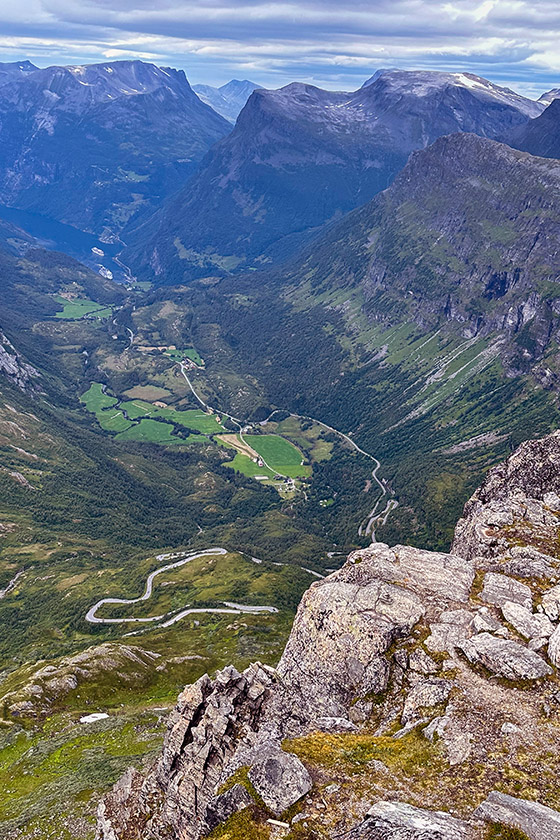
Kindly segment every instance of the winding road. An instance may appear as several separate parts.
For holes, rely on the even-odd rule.
[[[368,516],[358,527],[358,536],[370,536],[375,543],[375,525],[381,520],[380,524],[384,525],[391,511],[398,507],[398,501],[393,498],[388,499],[386,506],[382,512],[376,513],[381,502],[388,494],[385,484],[378,478],[377,473],[381,466],[377,458],[360,447],[346,434],[318,419],[290,412],[291,417],[310,421],[317,424],[341,437],[356,451],[374,462],[374,467],[372,471],[372,478],[379,488],[381,492]],[[284,413],[282,409],[277,409],[269,415],[263,423],[264,426],[276,413]]]
[[[116,598],[104,598],[95,603],[88,611],[85,617],[89,623],[98,624],[147,623],[162,621],[159,628],[166,628],[178,622],[189,615],[206,613],[215,614],[270,614],[279,612],[278,608],[268,605],[248,605],[225,601],[223,607],[207,608],[193,608],[188,605],[183,609],[173,615],[169,613],[148,617],[99,618],[96,613],[104,604],[121,604],[130,605],[148,600],[152,596],[154,580],[157,576],[165,572],[179,568],[200,557],[215,556],[222,556],[228,554],[228,550],[221,547],[212,547],[207,549],[194,552],[180,552],[156,555],[156,559],[160,561],[168,559],[179,558],[173,562],[160,567],[148,575],[144,593],[137,598],[128,599]],[[325,577],[311,569],[299,567],[304,571],[318,578]],[[260,563],[263,561],[250,557],[251,561]],[[283,566],[288,564],[282,563],[273,563],[273,565]]]

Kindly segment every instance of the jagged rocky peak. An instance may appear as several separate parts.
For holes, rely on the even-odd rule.
[[[33,390],[36,386],[36,381],[40,375],[37,370],[22,359],[11,342],[0,328],[0,374],[16,385],[21,391]]]
[[[516,522],[522,494],[526,521],[536,532],[550,520],[560,524],[560,433],[522,445],[505,464],[495,469],[465,509],[451,553],[428,552],[417,548],[376,544],[352,553],[340,570],[313,584],[302,599],[288,643],[276,670],[256,663],[240,673],[230,666],[185,688],[170,719],[162,754],[145,774],[131,769],[100,804],[97,840],[194,840],[206,836],[245,837],[251,827],[263,837],[347,837],[353,840],[444,840],[484,840],[490,826],[515,829],[530,840],[560,836],[560,814],[556,780],[560,767],[560,687],[556,668],[560,665],[560,562],[557,542],[548,555],[520,538],[495,546],[489,554],[486,534],[477,532],[482,508],[499,502],[505,529],[508,509]]]

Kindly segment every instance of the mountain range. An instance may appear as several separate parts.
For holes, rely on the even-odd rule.
[[[232,80],[218,88],[203,84],[193,85],[193,89],[201,100],[210,106],[218,113],[234,124],[252,92],[262,86],[248,80]]]
[[[249,99],[230,135],[214,146],[185,190],[178,192],[145,227],[129,233],[128,259],[142,276],[164,282],[180,282],[196,276],[258,266],[287,255],[316,229],[363,203],[388,186],[413,150],[426,147],[441,135],[465,131],[496,139],[541,113],[545,106],[470,74],[400,71],[382,71],[354,93],[339,93],[295,83],[276,91],[256,90]]]
[[[7,67],[13,77],[0,86],[0,202],[34,211],[110,239],[116,237],[130,219],[140,213],[147,213],[186,180],[210,146],[230,131],[229,124],[200,100],[192,90],[183,72],[135,61],[119,61],[93,65],[38,69],[20,64]]]
[[[356,92],[333,92],[298,83],[272,91],[237,82],[222,87],[240,110],[235,127],[200,100],[183,73],[137,61],[39,69],[24,61],[0,66],[0,183],[5,204],[0,216],[0,838],[87,840],[98,840],[208,835],[212,840],[347,838],[351,840],[549,840],[559,831],[558,670],[560,666],[560,436],[560,161],[557,143],[560,108],[553,91],[535,102],[471,74],[380,70]],[[71,256],[84,251],[89,268]]]

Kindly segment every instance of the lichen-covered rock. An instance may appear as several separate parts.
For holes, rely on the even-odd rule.
[[[499,621],[492,615],[487,607],[480,607],[473,619],[473,629],[476,633],[485,631],[505,635],[507,635],[507,631]]]
[[[119,840],[129,834],[133,837],[140,836],[136,832],[136,826],[144,822],[138,807],[138,800],[145,778],[133,768],[129,768],[108,794],[100,801],[97,813],[97,827],[95,840]]]
[[[510,556],[503,565],[503,569],[506,574],[529,579],[552,579],[558,572],[558,560],[551,556],[538,551],[531,546],[515,546],[510,549]]]
[[[271,745],[260,750],[258,758],[249,771],[249,779],[267,807],[278,817],[312,789],[312,780],[304,765],[295,755],[284,752],[275,745]]]
[[[560,585],[557,585],[544,592],[542,598],[542,606],[544,611],[550,620],[554,621],[558,621],[560,617]]]
[[[475,836],[473,829],[465,822],[443,812],[424,810],[402,802],[377,802],[368,812],[365,820],[345,835],[345,840],[472,840]]]
[[[504,462],[491,470],[482,485],[465,505],[463,516],[457,524],[452,548],[453,552],[470,559],[492,558],[504,554],[522,538],[525,546],[532,546],[541,552],[544,545],[555,544],[560,528],[560,511],[554,501],[560,491],[560,431],[543,438],[525,442]]]
[[[554,631],[549,640],[548,647],[548,656],[550,660],[556,667],[560,667],[560,625]]]
[[[211,831],[234,814],[254,803],[254,801],[249,793],[243,785],[239,784],[235,784],[223,793],[211,800],[207,808],[205,821],[207,829]]]
[[[442,704],[446,701],[452,688],[452,683],[444,679],[431,678],[431,679],[422,680],[415,685],[409,693],[406,698],[401,718],[403,726],[407,726],[408,724],[425,716],[426,711]]]
[[[506,621],[513,626],[518,633],[526,639],[545,639],[551,636],[554,631],[554,627],[548,618],[542,613],[533,613],[520,604],[509,601],[506,601],[502,608],[502,613]]]
[[[416,671],[423,674],[429,675],[437,673],[440,667],[421,647],[414,649],[410,654],[408,661],[408,666],[412,671]]]
[[[461,648],[469,661],[476,664],[480,663],[493,673],[506,679],[516,681],[535,680],[551,674],[552,670],[542,657],[535,652],[514,641],[495,637],[488,633],[481,633],[461,643]]]
[[[525,833],[530,840],[555,840],[560,837],[560,813],[539,803],[510,796],[493,790],[487,798],[476,810],[474,816],[492,823],[498,823],[520,830]]]
[[[490,572],[485,575],[484,579],[483,588],[480,597],[484,602],[501,607],[507,602],[511,602],[519,604],[529,610],[532,610],[532,593],[529,586],[505,575],[497,573]]]

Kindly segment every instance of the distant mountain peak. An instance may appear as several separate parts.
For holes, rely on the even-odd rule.
[[[28,60],[21,60],[23,61],[8,62],[4,63],[0,62],[0,86],[15,79],[26,76],[40,69],[37,67]]]
[[[383,71],[372,84],[353,92],[329,91],[298,81],[277,90],[255,90],[244,107],[231,134],[213,148],[196,176],[148,226],[128,236],[136,271],[149,273],[151,268],[162,278],[192,279],[205,274],[262,265],[264,261],[283,258],[317,227],[344,214],[388,187],[414,150],[425,148],[441,136],[463,131],[495,139],[542,112],[543,106],[471,74],[446,74],[423,71]],[[180,241],[185,251],[179,257],[176,242]]]
[[[235,122],[239,113],[245,105],[248,99],[255,90],[261,89],[259,85],[249,80],[240,80],[234,79],[217,88],[209,85],[198,84],[192,87],[201,100],[231,122]]]
[[[201,101],[190,86],[184,72],[136,60],[46,67],[28,72],[0,65],[0,201],[16,207],[25,193],[26,208],[82,228],[112,236],[138,211],[146,212],[179,187],[212,145],[228,133],[229,123]]]
[[[538,101],[539,102],[548,105],[553,101],[560,98],[560,88],[555,88],[542,94]]]
[[[544,108],[544,103],[531,100],[508,88],[497,85],[484,78],[469,72],[451,72],[428,70],[379,70],[362,85],[362,90],[377,87],[386,87],[392,94],[399,93],[409,96],[420,96],[432,94],[439,90],[455,88],[462,88],[469,91],[474,97],[483,100],[492,100],[505,105],[513,105],[530,118],[538,116]]]

